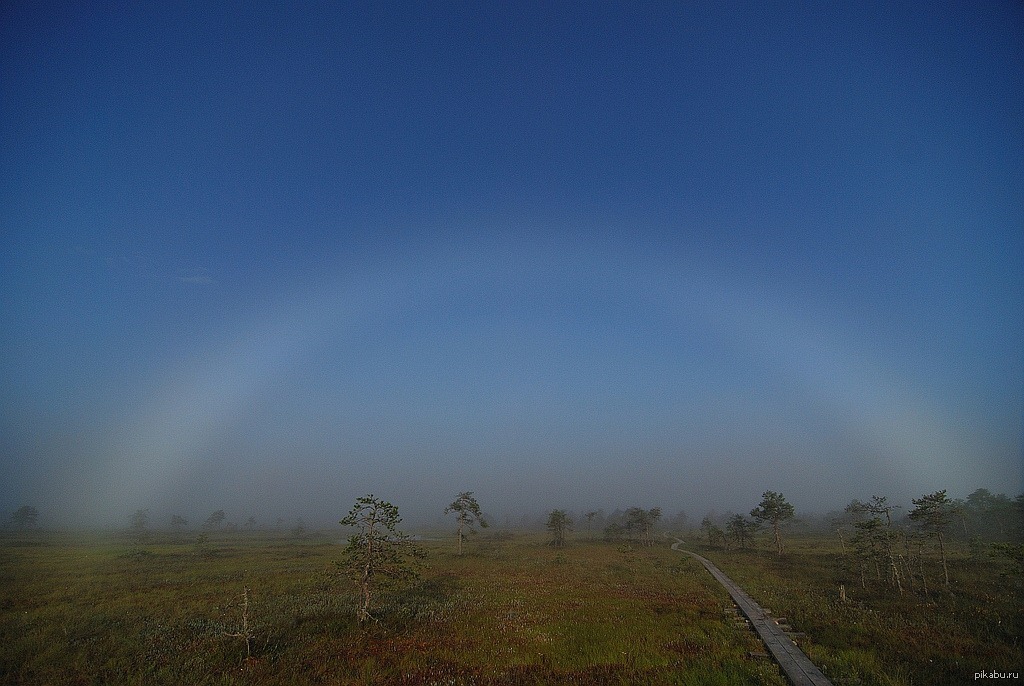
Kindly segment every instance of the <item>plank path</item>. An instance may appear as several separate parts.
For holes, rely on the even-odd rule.
[[[743,589],[736,584],[709,560],[695,553],[679,548],[683,541],[675,537],[676,543],[672,544],[672,549],[689,555],[701,562],[711,575],[725,587],[741,611],[745,615],[789,680],[796,686],[834,686],[779,626]]]

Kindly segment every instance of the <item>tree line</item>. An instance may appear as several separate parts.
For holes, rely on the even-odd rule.
[[[948,588],[950,584],[949,547],[951,542],[966,543],[976,556],[984,551],[1010,559],[1021,570],[1024,565],[1024,493],[1012,500],[1004,494],[994,494],[986,489],[977,489],[964,499],[952,499],[942,490],[911,499],[912,507],[906,509],[877,494],[864,502],[854,498],[843,510],[826,518],[828,528],[834,532],[840,544],[842,567],[846,576],[866,590],[870,587],[884,588],[901,595],[912,591],[929,592],[927,566],[934,565],[941,574],[941,585]],[[795,510],[780,493],[766,491],[760,504],[750,511],[750,517],[734,513],[723,519],[709,514],[701,521],[700,530],[710,547],[744,549],[752,545],[754,534],[769,525],[777,554],[783,554],[782,532],[785,525],[795,519]]]
[[[951,538],[994,542],[993,550],[1024,566],[1024,493],[1014,499],[979,488],[963,500],[950,498],[944,489],[911,500],[914,506],[900,517],[901,507],[878,495],[866,501],[853,499],[841,513],[833,514],[828,520],[838,537],[846,567],[865,590],[870,583],[901,593],[918,589],[928,594],[928,579],[924,569],[927,545],[936,551],[945,587],[950,583],[947,549]],[[349,514],[338,523],[353,530],[338,565],[356,585],[360,600],[356,611],[361,622],[375,619],[372,610],[378,594],[389,585],[409,581],[417,577],[417,563],[425,554],[412,538],[397,528],[401,521],[397,507],[370,494],[357,499]],[[776,554],[784,554],[783,529],[797,517],[795,509],[781,492],[765,491],[760,502],[746,516],[734,513],[723,522],[708,514],[699,527],[709,546],[742,549],[752,545],[756,532],[769,529]],[[655,528],[663,515],[661,508],[629,507],[606,516],[601,509],[583,514],[589,532],[596,521],[602,524],[605,541],[630,541],[642,546],[653,546]],[[443,509],[444,515],[454,515],[458,555],[463,555],[465,539],[489,525],[472,491],[464,491]],[[550,533],[549,545],[560,548],[567,544],[567,536],[576,522],[566,509],[554,509],[549,512],[544,526]],[[34,506],[24,505],[11,514],[12,523],[20,527],[34,527],[40,514]],[[132,515],[130,530],[139,542],[144,540],[149,524],[149,511],[141,508]],[[222,528],[227,517],[224,510],[216,510],[201,524],[204,531]],[[188,520],[175,514],[170,521],[174,529],[186,527]],[[671,522],[681,529],[687,519],[682,511]],[[249,518],[245,527],[255,528],[255,519]],[[301,520],[296,531],[304,530]]]
[[[942,574],[942,586],[950,586],[949,545],[951,541],[966,542],[976,555],[987,547],[990,553],[1012,559],[1020,567],[1024,561],[1024,493],[1012,500],[1003,494],[993,494],[986,489],[977,489],[965,499],[951,499],[944,489],[912,499],[912,507],[901,517],[898,512],[902,506],[890,503],[886,496],[874,496],[868,501],[852,500],[841,513],[831,519],[849,569],[864,590],[871,584],[901,594],[918,590],[928,594],[928,579],[924,567],[926,554],[937,555]]]

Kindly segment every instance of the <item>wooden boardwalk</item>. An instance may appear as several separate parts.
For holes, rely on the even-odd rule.
[[[736,584],[710,561],[695,553],[678,548],[684,542],[677,538],[671,549],[688,554],[701,562],[714,578],[726,588],[740,610],[757,632],[788,679],[796,686],[832,686],[832,682],[828,680],[772,618]]]

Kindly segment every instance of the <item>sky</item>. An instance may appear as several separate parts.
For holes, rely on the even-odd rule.
[[[197,523],[221,507],[231,520],[338,522],[358,496],[371,492],[395,503],[409,522],[433,522],[459,491],[474,490],[485,512],[503,522],[557,507],[580,511],[658,505],[668,512],[749,511],[766,490],[782,491],[799,512],[827,511],[878,493],[900,504],[940,488],[959,498],[980,487],[1012,496],[1024,490],[1024,9],[1020,2],[610,3],[115,3],[11,1],[0,9],[0,512],[32,503],[47,526],[127,526],[134,509],[149,508],[155,525],[178,513]]]

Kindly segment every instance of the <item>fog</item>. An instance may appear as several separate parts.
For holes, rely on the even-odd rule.
[[[767,281],[701,260],[662,257],[569,243],[521,249],[502,242],[484,249],[410,255],[401,262],[358,259],[336,269],[347,276],[270,298],[170,355],[171,364],[152,369],[133,386],[81,388],[87,404],[54,397],[62,416],[48,425],[22,401],[6,417],[7,509],[31,501],[51,526],[124,526],[134,509],[149,508],[155,525],[178,513],[196,523],[220,508],[237,524],[253,516],[262,524],[301,518],[320,527],[335,524],[360,494],[373,493],[397,504],[409,524],[433,526],[456,493],[471,489],[495,521],[519,523],[557,507],[580,511],[659,505],[665,512],[750,511],[765,490],[782,491],[801,512],[824,512],[876,493],[901,503],[943,487],[959,497],[979,487],[1012,494],[1020,481],[1020,438],[1010,383],[998,403],[987,395],[999,390],[952,367],[937,381],[926,364],[885,338],[913,335],[898,329],[873,337],[862,322],[844,321],[809,298],[790,302]],[[957,384],[957,396],[944,399],[935,388]]]
[[[3,20],[0,129],[0,514],[30,503],[48,528],[125,527],[135,510],[149,508],[154,527],[178,514],[195,525],[222,508],[232,523],[335,525],[358,497],[371,492],[396,504],[410,526],[434,527],[457,492],[470,490],[497,523],[530,521],[547,511],[660,506],[665,512],[750,511],[765,490],[781,491],[800,513],[824,512],[878,494],[900,504],[942,488],[959,498],[978,488],[1014,495],[1024,489],[1024,249],[1020,112],[1019,26],[991,7],[908,8],[852,19],[840,5],[813,14],[765,9],[763,17],[728,7],[542,13],[504,9],[363,12],[352,6],[291,14],[262,6],[200,14],[157,7],[118,14],[42,4],[13,8]]]

